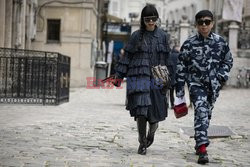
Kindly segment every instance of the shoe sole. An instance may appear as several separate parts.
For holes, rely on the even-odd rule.
[[[209,163],[209,160],[202,160],[198,161],[198,164],[204,164]]]
[[[198,159],[198,164],[204,164],[209,163],[209,159],[206,157],[207,158]]]

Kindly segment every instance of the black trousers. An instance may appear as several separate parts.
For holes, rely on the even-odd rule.
[[[176,89],[172,88],[171,87],[169,96],[170,98],[170,102],[171,108],[174,107],[174,90]]]

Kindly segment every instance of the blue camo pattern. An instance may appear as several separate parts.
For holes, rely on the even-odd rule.
[[[181,48],[181,52],[178,58],[177,68],[176,75],[176,97],[182,97],[185,95],[184,88],[185,83],[187,83],[190,95],[191,100],[194,106],[195,113],[194,124],[195,133],[196,147],[198,147],[203,144],[209,145],[209,141],[207,135],[207,130],[209,126],[209,122],[211,118],[213,106],[218,96],[223,83],[227,81],[229,77],[229,73],[233,65],[233,59],[228,45],[222,37],[216,34],[211,32],[208,37],[209,38],[205,38],[200,34],[198,33],[188,38],[183,44]]]

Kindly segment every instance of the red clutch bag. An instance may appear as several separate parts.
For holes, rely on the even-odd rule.
[[[180,118],[188,114],[188,109],[186,103],[181,103],[181,104],[174,106],[174,113],[176,118]]]
[[[110,82],[115,81],[113,82],[114,86],[119,87],[121,86],[122,80],[123,79],[117,79],[115,75],[111,75],[111,76],[106,78],[100,81],[103,83],[108,82]]]

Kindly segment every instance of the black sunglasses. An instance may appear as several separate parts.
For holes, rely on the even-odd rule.
[[[145,17],[143,18],[146,23],[147,23],[151,22],[149,21],[156,22],[158,18],[155,16],[148,16],[150,17]]]
[[[201,26],[204,25],[204,22],[206,26],[210,25],[212,21],[213,20],[206,19],[204,20],[199,20],[198,19],[197,24]]]

